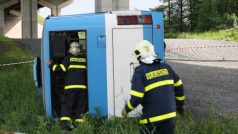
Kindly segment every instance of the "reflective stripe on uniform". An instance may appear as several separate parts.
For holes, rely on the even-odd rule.
[[[174,82],[174,87],[177,87],[182,85],[182,81],[180,80],[178,81],[175,83]]]
[[[84,58],[70,58],[70,62],[86,62],[86,59]]]
[[[149,118],[149,122],[152,122],[150,123],[155,122],[167,119],[174,117],[176,117],[176,112],[172,112],[167,114],[162,115]],[[146,119],[142,119],[144,120],[140,120],[139,123],[142,124],[147,124],[148,122],[148,120]]]
[[[64,89],[66,89],[79,88],[86,89],[88,87],[85,85],[67,85],[69,86],[65,86]]]
[[[157,70],[144,74],[146,75],[146,79],[148,80],[158,77],[164,76],[169,74],[167,69],[159,69],[161,70]]]
[[[174,81],[172,80],[165,80],[157,82],[156,82],[145,87],[145,92],[147,92],[153,89],[161,86],[174,84]]]
[[[62,64],[60,64],[61,69],[65,72],[66,72],[66,69],[64,65]]]
[[[70,121],[72,119],[69,117],[61,117],[60,121],[61,120],[62,121],[63,120]]]
[[[86,69],[86,66],[82,65],[70,65],[68,68],[68,70],[72,68],[79,68]]]
[[[177,97],[176,95],[176,100],[183,101],[181,100],[185,100],[185,96],[183,96]]]
[[[57,66],[58,65],[53,65],[53,66],[52,70],[55,71],[55,70]]]
[[[80,123],[85,121],[82,119],[75,119],[75,122],[79,122]]]
[[[130,110],[136,109],[131,105],[130,101],[128,101],[127,105]]]
[[[132,90],[131,89],[130,94],[137,97],[142,98],[144,97],[144,93],[139,92],[134,90]]]

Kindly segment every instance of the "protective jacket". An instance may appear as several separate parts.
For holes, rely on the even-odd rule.
[[[183,106],[185,98],[184,93],[182,82],[179,77],[169,65],[165,63],[162,63],[158,60],[154,60],[153,64],[147,64],[141,63],[141,65],[135,69],[133,76],[131,90],[130,92],[131,98],[126,105],[125,108],[128,113],[140,104],[141,104],[143,108],[142,111],[142,115],[140,120],[140,124],[144,124],[162,121],[168,119],[176,117],[176,104],[177,108]]]
[[[87,89],[87,65],[85,56],[81,55],[77,56],[66,56],[61,64],[54,64],[50,65],[50,67],[52,70],[53,71],[61,71],[66,72],[65,81],[65,85],[64,89],[66,90],[73,89]]]

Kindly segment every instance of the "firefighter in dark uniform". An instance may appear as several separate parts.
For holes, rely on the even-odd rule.
[[[50,61],[49,66],[53,71],[62,71],[66,73],[65,76],[65,82],[64,91],[61,108],[61,125],[62,129],[67,130],[72,130],[72,118],[77,123],[83,122],[83,117],[82,119],[83,114],[87,112],[88,107],[87,88],[87,68],[86,57],[80,53],[80,46],[78,42],[73,42],[70,44],[70,48],[68,52],[70,55],[65,57],[62,62],[61,64],[54,64]]]
[[[142,112],[143,113],[139,122],[142,126],[139,133],[145,134],[143,133],[150,134],[150,133],[157,134],[174,134],[175,124],[174,118],[176,117],[176,110],[179,114],[183,114],[184,109],[183,107],[185,98],[184,91],[181,79],[179,77],[169,65],[165,63],[163,63],[158,59],[156,54],[155,54],[153,45],[148,41],[144,40],[136,45],[135,53],[136,57],[140,64],[140,66],[135,69],[132,80],[132,84],[130,93],[131,97],[130,99],[122,110],[122,114],[125,118],[129,112],[136,108],[140,103],[143,107]]]

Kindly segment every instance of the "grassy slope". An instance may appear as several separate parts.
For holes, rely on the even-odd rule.
[[[238,27],[233,28],[224,30],[216,31],[210,31],[202,33],[187,33],[175,34],[169,33],[165,35],[169,38],[173,37],[171,38],[178,38],[195,39],[214,39],[219,40],[234,41],[238,42]]]
[[[19,131],[23,131],[23,130],[27,131],[34,128],[29,126],[37,126],[36,117],[39,115],[41,104],[37,95],[36,89],[34,87],[32,79],[32,66],[28,64],[21,64],[23,65],[18,65],[3,67],[0,68],[0,97],[0,108],[1,106],[0,115],[0,129],[5,130],[12,131],[10,130]],[[17,47],[14,41],[8,38],[0,37],[0,50],[2,45],[7,46],[7,51],[0,54],[0,64],[4,63],[8,63],[28,60],[32,60],[30,53]]]
[[[23,132],[31,134],[57,134],[61,133],[58,121],[53,121],[51,122],[45,118],[43,108],[41,97],[36,93],[38,93],[36,89],[33,84],[32,77],[32,68],[31,64],[25,64],[21,65],[17,65],[9,67],[0,68],[0,113],[0,133],[3,133],[7,131],[14,131]],[[235,116],[226,117],[223,119],[219,119],[212,114],[212,116],[204,117],[195,117],[192,113],[188,113],[186,117],[178,117],[176,130],[177,134],[222,134],[224,133],[229,134],[233,134],[238,133],[238,118]],[[113,118],[111,120],[107,120],[100,117],[92,118],[88,117],[88,121],[80,126],[70,133],[79,133],[92,134],[96,133],[101,134],[122,134],[134,134],[139,133],[138,119],[136,118],[131,119]],[[0,55],[0,61],[6,58],[10,61],[27,60],[31,60],[32,58],[29,53],[15,46],[13,41],[9,39],[4,38],[8,42],[11,47],[8,51]],[[17,56],[13,53],[20,53],[22,57]]]
[[[5,46],[6,50],[5,51],[7,52],[1,52],[0,55],[0,64],[7,63],[23,61],[32,60],[32,57],[30,53],[25,50],[23,50],[18,47],[16,47],[14,40],[0,36],[0,43],[1,41],[0,45],[0,49],[2,49],[1,47],[4,46]]]

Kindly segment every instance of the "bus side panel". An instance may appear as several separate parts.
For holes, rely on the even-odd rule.
[[[112,54],[113,60],[113,78],[114,90],[113,94],[114,100],[114,110],[115,116],[121,116],[121,110],[125,105],[130,98],[131,82],[133,73],[136,66],[138,66],[138,61],[137,63],[135,56],[134,58],[133,52],[135,48],[135,44],[136,44],[142,40],[143,40],[143,29],[137,26],[136,28],[117,28],[113,29],[113,42],[112,46],[113,56]],[[130,112],[129,116],[134,116],[139,114],[137,113],[141,113],[141,107],[137,107],[133,112]]]
[[[52,109],[51,94],[51,90],[50,69],[48,67],[48,62],[50,58],[49,43],[49,32],[46,26],[48,22],[46,19],[44,26],[45,24],[43,36],[42,55],[42,83],[43,99],[46,115],[48,118],[52,118]]]
[[[88,45],[87,49],[88,67],[88,79],[89,99],[89,112],[93,114],[99,114],[105,116],[108,114],[107,101],[107,83],[106,62],[106,57],[105,26],[105,17],[106,16],[103,15],[99,16],[93,17],[93,20],[90,20],[96,23],[97,23],[95,28],[95,26],[88,27]]]
[[[154,44],[155,51],[158,55],[159,58],[163,60],[164,60],[164,31],[163,18],[163,14],[160,12],[148,12],[144,11],[146,12],[142,12],[142,14],[151,14],[152,16],[153,23],[152,30],[152,40],[154,41],[150,41]],[[148,39],[148,32],[145,31],[146,29],[144,31],[144,39]]]
[[[89,113],[95,114],[100,113],[100,115],[107,115],[108,111],[107,106],[107,90],[106,59],[106,50],[104,46],[102,41],[97,44],[100,37],[105,37],[105,19],[104,14],[97,14],[95,15],[84,16],[68,17],[54,17],[47,20],[45,22],[43,41],[42,50],[42,59],[43,83],[44,97],[45,107],[45,111],[48,118],[52,118],[52,108],[51,95],[50,70],[48,67],[48,62],[50,57],[49,44],[49,31],[59,31],[82,30],[87,30],[87,51],[88,77],[89,109]]]
[[[153,30],[151,25],[144,25],[143,28],[143,39],[146,40],[151,41],[149,42],[154,43],[153,40]]]

